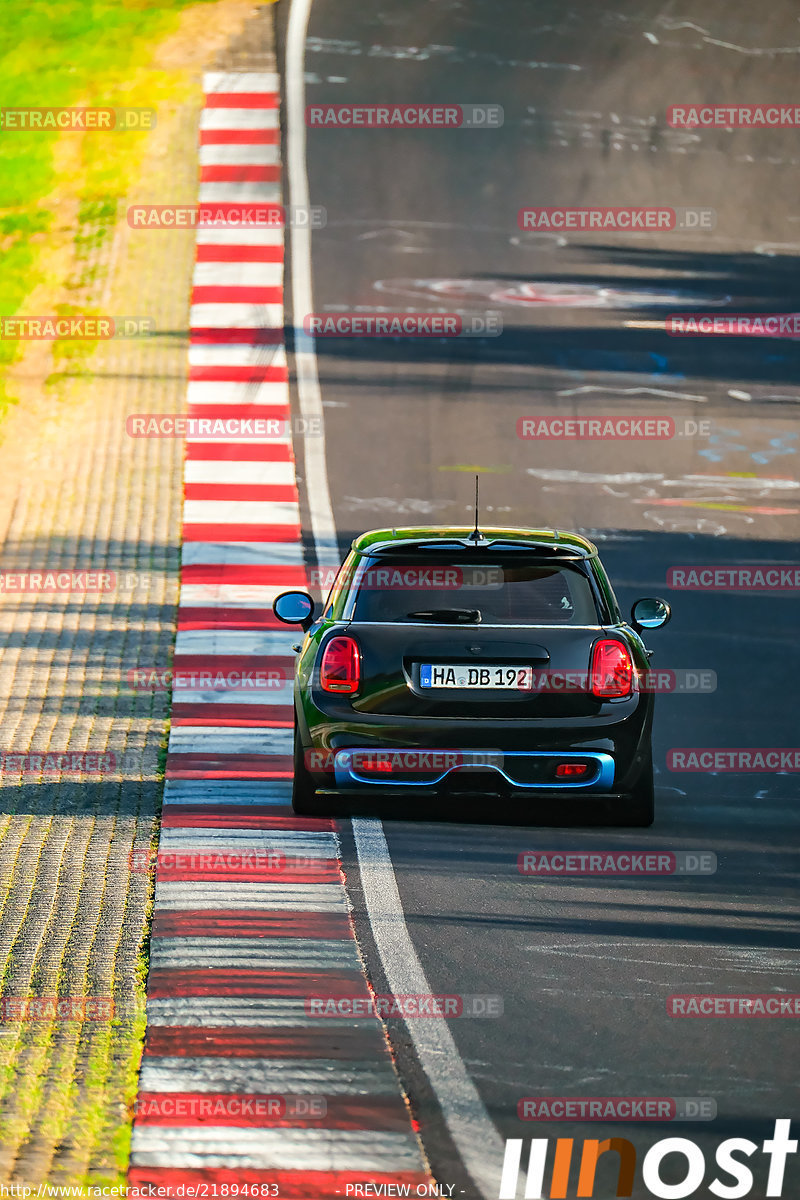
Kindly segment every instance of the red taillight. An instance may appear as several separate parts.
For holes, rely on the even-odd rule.
[[[614,639],[602,639],[595,643],[593,650],[590,670],[591,678],[591,693],[598,698],[618,698],[630,695],[632,691],[634,671],[633,664],[629,650],[622,642]]]
[[[358,771],[364,774],[383,774],[392,773],[395,764],[392,757],[387,757],[365,754],[353,754],[353,768]]]
[[[581,777],[587,773],[588,769],[588,765],[583,763],[570,762],[559,764],[556,768],[555,774],[557,778],[572,778]]]
[[[352,637],[340,636],[328,640],[323,653],[320,668],[320,685],[325,692],[342,693],[353,693],[358,690],[360,679],[360,654],[358,645]]]

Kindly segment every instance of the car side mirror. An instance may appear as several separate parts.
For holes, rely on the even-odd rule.
[[[278,620],[283,623],[299,625],[306,632],[313,622],[315,604],[310,595],[301,591],[288,591],[277,596],[273,603],[273,611]]]
[[[649,629],[659,628],[668,623],[672,616],[671,608],[668,602],[660,598],[649,597],[641,598],[634,602],[631,611],[631,621],[634,628],[639,632]]]

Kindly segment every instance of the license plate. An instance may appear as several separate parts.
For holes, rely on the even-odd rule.
[[[501,690],[533,691],[533,666],[513,667],[490,664],[483,664],[479,666],[451,664],[438,665],[430,664],[420,664],[420,687],[430,689]]]

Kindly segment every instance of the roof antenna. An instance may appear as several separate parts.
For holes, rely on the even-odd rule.
[[[479,476],[476,472],[475,479],[475,526],[473,531],[468,540],[476,543],[485,540],[479,528]]]

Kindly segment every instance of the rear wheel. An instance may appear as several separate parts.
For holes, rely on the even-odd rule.
[[[655,817],[652,748],[648,753],[644,766],[636,784],[625,800],[619,804],[616,810],[616,824],[632,827],[648,827],[652,825]]]
[[[292,796],[291,800],[293,812],[298,816],[321,817],[331,815],[331,806],[327,799],[318,796],[313,780],[306,767],[301,742],[296,728],[294,734],[293,773]]]

